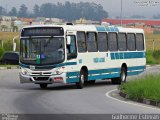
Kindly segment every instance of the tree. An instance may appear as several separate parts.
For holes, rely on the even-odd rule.
[[[17,16],[17,9],[14,7],[13,6],[11,10],[8,14],[11,16]]]
[[[0,7],[0,15],[5,15],[6,14],[6,10],[1,6]]]
[[[25,4],[22,4],[20,7],[18,14],[18,17],[28,17],[28,12],[27,11],[28,9]]]
[[[51,3],[44,3],[46,4],[42,4],[40,8],[40,12],[42,17],[48,17],[49,18],[54,17],[54,13],[55,11],[53,9],[53,4]]]
[[[35,17],[39,17],[40,15],[40,8],[36,3],[33,9],[33,16]]]
[[[25,4],[22,4],[19,9],[17,15],[19,17],[45,17],[50,18],[54,17],[71,21],[82,18],[82,17],[87,19],[100,21],[101,20],[108,17],[108,12],[103,9],[102,5],[94,3],[86,2],[72,3],[68,1],[64,2],[66,3],[62,3],[58,2],[57,4],[49,3],[42,4],[41,6],[40,6],[36,4],[34,5],[32,14],[28,13],[28,9]],[[11,11],[10,10],[9,15],[15,16],[17,11],[16,8],[13,7]],[[0,6],[0,15],[2,10],[2,9]]]

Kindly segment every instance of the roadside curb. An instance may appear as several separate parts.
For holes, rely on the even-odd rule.
[[[157,101],[149,99],[143,98],[139,98],[141,99],[133,100],[131,101],[134,101],[140,103],[141,103],[149,105],[155,106],[160,108],[160,101]],[[119,93],[120,96],[126,99],[130,100],[132,99],[129,98],[129,94],[128,96],[127,94],[122,92],[121,90]]]
[[[11,69],[19,69],[19,66],[14,66],[16,67],[0,67],[0,70]]]

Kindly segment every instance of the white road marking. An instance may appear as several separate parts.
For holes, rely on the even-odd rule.
[[[153,106],[154,107],[150,106],[144,105],[140,103],[136,103],[131,101],[126,101],[128,102],[121,100],[120,100],[110,96],[109,94],[112,92],[118,90],[116,89],[109,91],[105,94],[107,98],[108,97],[109,98],[123,103],[132,105],[141,107],[151,109],[160,111],[160,109]]]

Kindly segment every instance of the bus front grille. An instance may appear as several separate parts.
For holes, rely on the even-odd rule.
[[[47,81],[49,78],[50,77],[33,77],[35,81]]]

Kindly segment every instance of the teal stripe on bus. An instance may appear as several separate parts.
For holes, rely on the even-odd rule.
[[[98,32],[118,32],[119,31],[117,27],[103,27],[97,26],[96,28]]]
[[[144,71],[130,71],[132,72],[127,72],[127,76],[137,75],[143,72]]]
[[[130,59],[141,58],[145,58],[146,56],[145,52],[113,52],[115,53],[110,53],[111,59],[111,60],[120,59]]]
[[[79,72],[80,74],[79,70],[78,72],[67,72],[66,76],[68,77],[75,76],[79,76]]]
[[[104,32],[106,31],[105,27],[96,27],[97,31],[101,32],[99,31]]]
[[[106,79],[120,77],[120,74],[118,73],[114,73],[112,74],[100,75],[88,76],[88,80],[97,80]],[[79,77],[74,77],[76,78],[68,78],[66,79],[67,83],[72,83],[79,82]],[[143,72],[144,71],[134,71],[130,72],[127,72],[127,76],[137,75]]]
[[[88,80],[99,80],[104,79],[107,78],[105,79],[109,78],[107,79],[112,78],[120,77],[120,74],[118,73],[112,73],[114,74],[110,74],[100,75],[88,76]]]
[[[77,78],[67,78],[66,81],[68,83],[72,83],[79,82],[79,77],[75,77]]]
[[[89,69],[88,74],[100,74],[114,72],[120,72],[120,68],[112,68],[108,69],[104,69],[94,70],[90,70]]]
[[[109,27],[106,27],[106,31],[109,32],[111,31]]]
[[[137,70],[146,69],[146,66],[136,66],[132,67],[128,67],[128,70]]]
[[[89,70],[88,73],[88,80],[94,80],[107,78],[111,78],[120,77],[120,74],[121,68],[108,68],[110,69],[105,69],[93,70]],[[131,67],[128,67],[127,76],[135,75],[139,74],[145,70],[147,68],[144,66],[135,66]],[[68,72],[67,75],[67,83],[71,83],[78,82],[79,80],[80,72],[78,71],[74,71],[76,72]],[[140,70],[141,71],[136,71],[136,70]]]
[[[114,74],[109,74],[99,75],[101,74],[97,75],[91,75],[93,76],[88,75],[88,80],[98,80],[106,78],[111,78],[120,77],[120,73],[112,73]],[[75,77],[71,76],[69,78],[68,76],[66,80],[68,84],[69,83],[74,83],[79,81],[79,77],[73,76]]]

